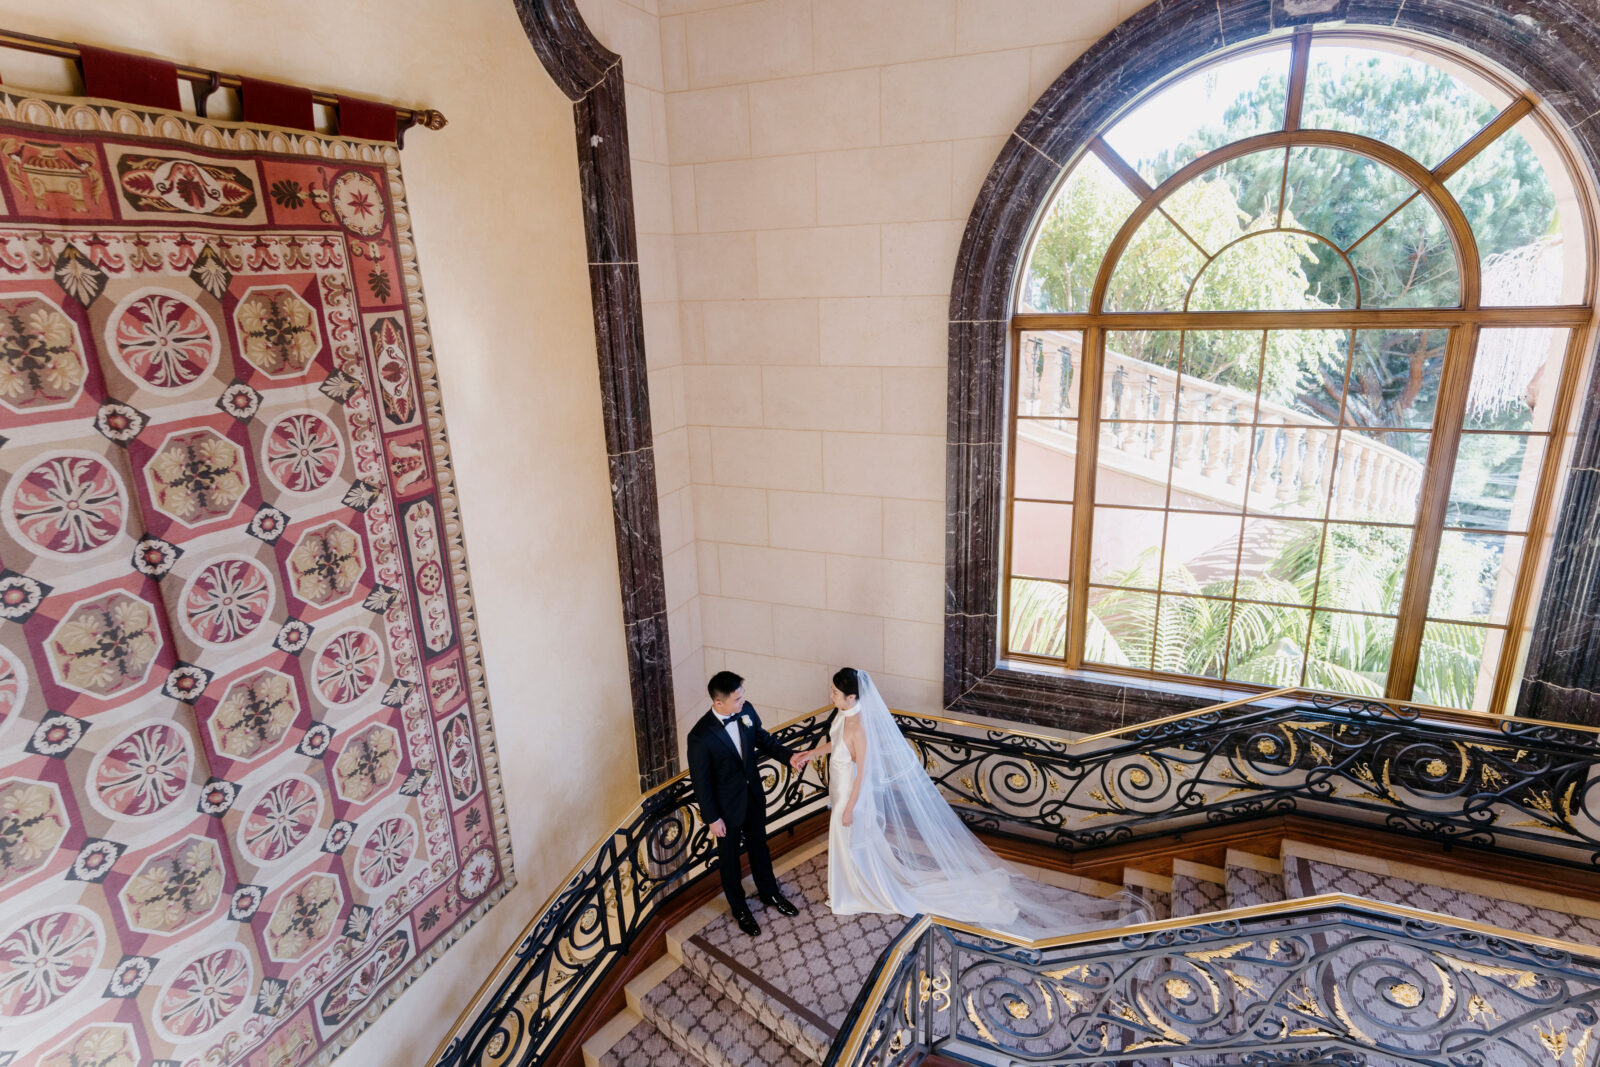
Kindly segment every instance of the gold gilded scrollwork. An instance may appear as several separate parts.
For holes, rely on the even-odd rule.
[[[1250,946],[1253,942],[1245,941],[1214,949],[1193,951],[1184,953],[1186,957],[1205,963],[1212,962],[1216,960],[1232,958]]]
[[[979,1016],[974,1003],[973,994],[968,993],[964,1000],[967,1019],[974,1027],[981,1038],[989,1043],[995,1043],[994,1036]]]
[[[930,976],[926,971],[922,973],[919,985],[919,1004],[927,1004],[931,999],[934,1003],[933,1011],[938,1012],[947,1011],[951,1004],[950,991],[952,982],[947,972],[942,972],[937,976]],[[943,1003],[938,1003],[942,999]]]
[[[1387,987],[1383,992],[1385,999],[1398,1006],[1408,1009],[1414,1009],[1422,1003],[1423,997],[1422,991],[1412,983],[1406,982],[1398,982]]]
[[[1089,998],[1084,994],[1063,984],[1056,983],[1053,987],[1067,1007],[1069,1012],[1075,1013],[1089,1003]]]
[[[1558,1033],[1537,1028],[1537,1034],[1541,1042],[1550,1053],[1554,1061],[1559,1064],[1566,1057],[1568,1042],[1568,1031],[1564,1028]]]
[[[1350,1016],[1344,1004],[1339,988],[1335,986],[1333,992],[1333,1007],[1336,1018],[1343,1025],[1350,1036],[1363,1043],[1370,1046],[1376,1046],[1377,1041],[1357,1025]],[[1326,1017],[1317,1012],[1319,1017]]]
[[[1549,789],[1531,793],[1521,802],[1527,807],[1545,816],[1545,819],[1524,820],[1509,824],[1518,827],[1533,827],[1551,829],[1569,836],[1577,836],[1570,824],[1574,818],[1573,801],[1578,782],[1571,782],[1564,794],[1558,807]]]
[[[1050,995],[1049,990],[1042,980],[1036,979],[1034,985],[1039,991],[1041,1001],[1045,1007],[1047,1023],[1054,1023],[1054,1000]]]
[[[1534,988],[1539,978],[1531,971],[1526,969],[1479,963],[1441,954],[1437,957],[1453,969],[1472,973],[1484,977],[1510,980],[1512,989],[1523,990]]]
[[[1266,993],[1255,979],[1237,972],[1230,968],[1225,968],[1224,973],[1234,984],[1239,991],[1259,997],[1264,997]]]
[[[1295,1011],[1321,1019],[1326,1020],[1327,1016],[1323,1010],[1314,991],[1303,980],[1300,989],[1291,994],[1289,1005]]]

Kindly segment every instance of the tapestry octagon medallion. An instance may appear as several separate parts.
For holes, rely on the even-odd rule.
[[[203,120],[174,113],[0,91],[0,1060],[285,1067],[330,1059],[513,884],[511,853],[438,388],[395,145]]]

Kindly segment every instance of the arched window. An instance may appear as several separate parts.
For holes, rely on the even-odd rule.
[[[1153,89],[1087,137],[1037,221],[1017,276],[1011,326],[1000,656],[1008,661],[1277,688],[1291,686],[1481,710],[1505,710],[1517,691],[1592,314],[1590,198],[1558,127],[1535,96],[1501,72],[1398,35],[1311,28],[1217,56]]]

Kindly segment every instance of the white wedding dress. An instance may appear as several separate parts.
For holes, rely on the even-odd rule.
[[[867,673],[858,671],[860,693],[855,707],[837,714],[831,734],[828,900],[834,913],[932,914],[1035,940],[1095,928],[1143,921],[1139,903],[1124,895],[1101,899],[1036,882],[999,859],[963,823],[927,775],[914,749],[904,738]],[[851,751],[843,736],[846,717],[859,717],[865,738],[865,760]],[[857,776],[862,783],[849,826],[840,818]]]

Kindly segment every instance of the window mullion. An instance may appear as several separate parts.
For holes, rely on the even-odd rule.
[[[1066,665],[1070,668],[1082,667],[1087,629],[1091,540],[1093,525],[1094,489],[1097,466],[1106,331],[1102,328],[1091,327],[1084,332],[1079,386],[1077,450],[1073,493],[1071,569],[1068,633],[1065,654]]]
[[[1524,95],[1515,100],[1492,120],[1432,171],[1435,180],[1442,184],[1524,117],[1534,110],[1535,104],[1531,97]]]
[[[1548,525],[1554,518],[1555,494],[1564,457],[1563,439],[1577,387],[1583,354],[1592,350],[1593,338],[1592,329],[1571,330],[1563,356],[1562,369],[1548,437],[1515,586],[1488,711],[1498,713],[1515,713],[1510,706],[1518,680],[1516,674],[1521,664],[1520,650],[1528,612],[1532,610],[1538,575],[1543,558],[1542,543],[1549,532]]]
[[[1309,27],[1303,27],[1295,31],[1292,45],[1290,70],[1286,100],[1284,129],[1289,132],[1300,129],[1311,42],[1311,33]]]
[[[1403,701],[1412,698],[1428,608],[1470,387],[1479,331],[1475,324],[1454,329],[1449,338],[1434,419],[1431,444],[1418,505],[1417,524],[1401,596],[1393,651],[1385,696]]]
[[[1015,498],[1017,442],[1019,400],[1022,388],[1020,355],[1022,332],[1014,322],[1009,331],[1008,359],[1010,388],[1004,391],[1006,409],[1006,479],[1002,525],[1005,532],[1002,547],[1003,556],[999,594],[998,630],[1000,642],[998,648],[1003,659],[1012,650],[1011,611],[1014,530],[1016,510]]]

